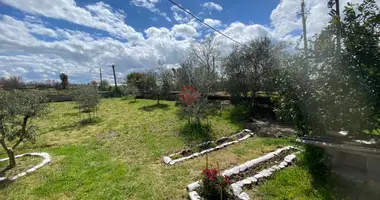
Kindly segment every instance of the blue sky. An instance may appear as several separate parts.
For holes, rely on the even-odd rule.
[[[6,77],[16,75],[21,76],[28,81],[45,81],[49,79],[59,80],[58,73],[68,73],[70,82],[79,82],[84,83],[98,79],[99,68],[103,69],[105,78],[111,80],[112,72],[109,67],[112,63],[116,65],[118,82],[122,82],[125,75],[134,71],[143,71],[156,68],[159,61],[168,67],[175,67],[185,58],[187,50],[192,43],[201,41],[207,36],[212,36],[217,41],[224,55],[228,54],[234,43],[208,29],[166,0],[110,0],[106,1],[88,0],[0,0],[0,76]],[[212,26],[240,42],[243,43],[258,37],[268,36],[275,41],[283,41],[294,45],[300,38],[301,29],[300,8],[300,0],[239,0],[235,1],[227,0],[212,1],[204,0],[174,0]],[[308,15],[307,23],[309,36],[316,34],[320,31],[329,19],[327,5],[323,0],[309,0],[305,2]],[[350,2],[359,2],[362,0],[351,0]],[[347,0],[341,2],[345,4]]]

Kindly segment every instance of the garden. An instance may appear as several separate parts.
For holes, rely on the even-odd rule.
[[[341,20],[333,16],[326,28],[310,42],[313,48],[289,51],[288,46],[280,42],[274,42],[268,37],[258,38],[242,46],[236,47],[226,56],[222,56],[222,49],[213,37],[193,44],[178,68],[167,68],[161,65],[155,70],[144,72],[133,72],[125,76],[125,85],[108,86],[93,84],[70,87],[67,75],[61,74],[62,83],[57,85],[71,98],[66,102],[54,102],[45,91],[17,88],[17,79],[1,79],[0,100],[0,183],[1,199],[222,199],[344,199],[352,188],[342,185],[338,178],[329,169],[325,150],[300,143],[299,137],[307,136],[317,138],[336,132],[348,134],[351,138],[375,136],[379,134],[380,120],[380,69],[376,63],[380,63],[380,50],[377,30],[380,22],[380,11],[373,0],[366,0],[361,4],[349,4],[344,8],[345,18]],[[112,98],[101,98],[101,88],[111,88]],[[344,42],[344,48],[336,44]],[[228,94],[222,96],[216,93]]]

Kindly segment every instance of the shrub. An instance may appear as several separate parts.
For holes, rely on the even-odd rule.
[[[229,191],[228,190],[230,183],[229,177],[220,175],[218,170],[216,169],[209,169],[207,168],[202,171],[201,190],[200,192],[202,197],[206,198],[207,199],[228,199],[229,195]]]

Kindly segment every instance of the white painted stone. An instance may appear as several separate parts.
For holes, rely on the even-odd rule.
[[[17,180],[17,179],[35,171],[36,170],[50,163],[51,162],[50,155],[46,153],[25,153],[27,154],[22,154],[15,156],[15,158],[19,158],[25,156],[36,156],[43,157],[44,159],[42,162],[35,166],[29,169],[14,176],[10,178],[4,177],[0,177],[0,182],[3,181],[7,179],[11,181],[13,181]],[[4,158],[6,159],[1,159],[0,162],[8,160],[8,158]]]
[[[177,162],[173,161],[172,161],[168,164],[173,165]]]
[[[280,170],[281,169],[285,168],[285,166],[281,164],[279,166]]]
[[[198,153],[194,153],[193,156],[196,157],[200,156],[202,154]]]
[[[245,180],[249,180],[251,183],[252,184],[256,183],[257,181],[258,180],[254,177],[249,177]]]
[[[287,166],[289,164],[286,162],[281,162],[280,165]]]
[[[251,179],[245,179],[241,181],[243,184],[244,185],[248,185],[252,183]]]
[[[16,176],[21,177],[22,177],[28,174],[26,172],[22,172],[20,173]]]
[[[197,188],[201,186],[200,185],[199,181],[195,181],[197,182],[194,182],[188,185],[187,188],[188,191],[193,191],[197,189]]]
[[[163,159],[164,163],[169,164],[172,160],[170,157],[167,156],[163,157]]]
[[[231,170],[226,170],[221,174],[224,176],[231,176],[232,174]]]
[[[234,183],[235,184],[231,184],[231,187],[233,192],[235,196],[237,196],[242,192],[242,188],[238,185]]]
[[[256,180],[263,178],[263,175],[259,173],[259,174],[254,175],[254,178],[258,179]]]
[[[271,172],[277,171],[276,170],[276,168],[275,170],[272,166],[271,168],[266,169]]]
[[[239,139],[238,140],[238,141],[242,141],[247,139],[251,137],[249,134]]]
[[[241,164],[243,165],[239,165],[239,171],[242,172],[244,171],[249,167],[245,164]]]
[[[244,192],[240,193],[240,195],[238,197],[239,199],[244,200],[250,200],[250,198],[248,194]]]
[[[239,181],[234,184],[238,185],[239,187],[243,187],[244,186],[244,182],[243,181]]]
[[[285,162],[289,163],[293,161],[296,157],[296,155],[295,154],[291,154],[291,155],[286,156],[284,159]]]
[[[200,200],[201,198],[196,191],[191,191],[193,192],[189,192],[189,196],[190,200]]]
[[[278,165],[276,165],[272,166],[273,169],[278,170],[280,169]]]
[[[230,168],[231,174],[232,175],[233,174],[237,174],[241,171],[240,170],[238,165],[237,167],[235,167],[231,169]]]

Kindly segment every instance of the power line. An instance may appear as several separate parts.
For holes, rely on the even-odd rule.
[[[247,46],[239,42],[225,34],[216,29],[209,25],[199,18],[197,17],[189,11],[184,8],[178,4],[172,1],[173,0],[167,0],[188,14],[203,24],[211,29],[227,38],[232,41],[240,45],[245,46]]]

